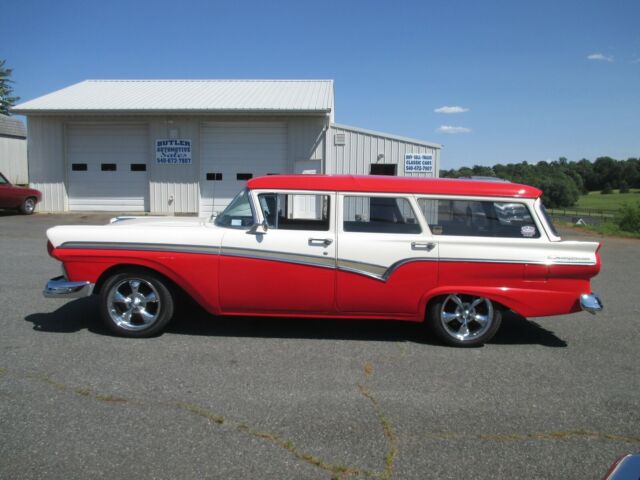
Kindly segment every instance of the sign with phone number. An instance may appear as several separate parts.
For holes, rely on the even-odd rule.
[[[188,165],[192,163],[192,145],[190,139],[158,139],[156,142],[156,163],[159,165]]]
[[[406,153],[404,160],[405,173],[429,173],[433,171],[433,154],[424,154]]]

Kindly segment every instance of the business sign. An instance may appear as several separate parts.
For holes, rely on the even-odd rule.
[[[192,164],[192,143],[190,139],[156,139],[156,163],[159,165],[185,165]]]
[[[429,173],[433,172],[433,154],[426,154],[406,153],[404,160],[404,167],[405,173]]]

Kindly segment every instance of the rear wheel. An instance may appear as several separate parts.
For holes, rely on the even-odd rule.
[[[101,316],[108,327],[117,334],[129,337],[148,337],[156,334],[163,330],[172,318],[174,309],[174,300],[165,280],[153,273],[132,271],[119,273],[107,279],[101,290],[100,303]]]
[[[33,213],[35,209],[37,201],[35,197],[29,197],[25,199],[20,207],[20,211],[24,214],[29,215]]]
[[[429,326],[442,341],[450,346],[469,347],[482,345],[491,339],[499,328],[501,321],[501,312],[489,299],[472,295],[450,294],[431,303],[426,321]]]

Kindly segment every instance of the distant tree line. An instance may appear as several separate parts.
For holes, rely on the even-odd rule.
[[[539,188],[544,191],[543,200],[548,207],[554,208],[571,206],[577,201],[580,195],[592,191],[602,191],[602,193],[611,193],[613,189],[619,189],[622,193],[628,192],[630,188],[640,188],[640,158],[630,158],[626,160],[618,160],[608,157],[599,157],[594,162],[584,159],[577,161],[568,161],[565,157],[561,157],[556,161],[549,162],[543,161],[536,164],[530,164],[526,162],[505,165],[497,164],[492,167],[476,165],[472,167],[463,167],[459,169],[441,170],[439,175],[443,178],[454,178],[476,176],[496,177],[514,182],[531,185]]]

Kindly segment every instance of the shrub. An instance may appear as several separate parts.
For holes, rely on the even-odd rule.
[[[605,183],[600,193],[603,194],[611,194],[614,192],[610,183]]]
[[[629,185],[625,180],[621,180],[619,184],[619,193],[629,193],[630,191]]]
[[[614,218],[615,222],[621,230],[634,233],[640,233],[640,202],[633,204],[624,203],[617,213]]]

